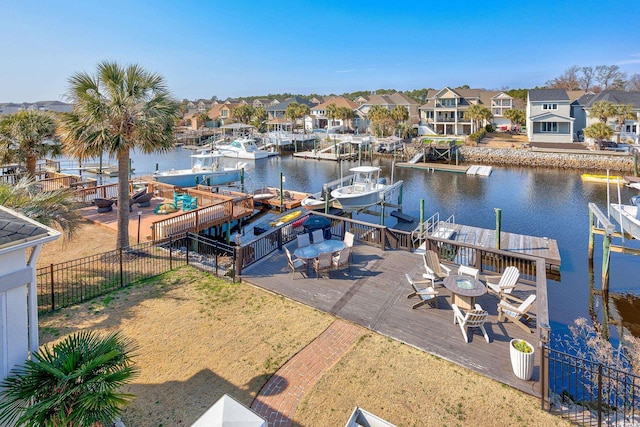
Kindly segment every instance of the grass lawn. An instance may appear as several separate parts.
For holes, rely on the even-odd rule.
[[[126,389],[138,397],[126,410],[122,420],[129,427],[190,425],[225,392],[248,406],[265,383],[281,366],[328,327],[334,319],[329,315],[245,284],[232,284],[191,268],[186,267],[145,282],[40,318],[41,343],[51,343],[72,332],[83,329],[102,331],[120,330],[139,344],[135,361],[141,373]],[[421,351],[373,333],[366,333],[316,385],[304,398],[294,415],[294,426],[343,426],[354,406],[358,405],[400,426],[509,425],[569,425],[539,409],[539,400]]]

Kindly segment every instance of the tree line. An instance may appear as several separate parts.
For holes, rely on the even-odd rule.
[[[628,74],[620,70],[619,65],[607,65],[583,66],[573,65],[565,70],[561,75],[549,80],[545,84],[547,88],[590,91],[598,93],[604,90],[617,90],[640,91],[640,74],[636,73],[629,76]]]

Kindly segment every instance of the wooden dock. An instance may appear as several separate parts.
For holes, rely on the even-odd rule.
[[[424,162],[418,163],[413,163],[401,162],[394,165],[398,168],[416,169],[420,170],[433,171],[439,171],[459,173],[466,173],[470,166],[468,165],[453,165],[441,163]]]
[[[561,264],[561,258],[557,242],[555,239],[525,235],[501,231],[500,236],[500,249],[506,251],[514,252],[537,257],[544,259],[547,266],[550,270],[559,271]],[[454,233],[444,238],[458,242],[489,248],[495,248],[495,240],[496,234],[494,229],[487,229],[461,224],[443,223],[436,228],[436,234],[438,229],[453,229]]]
[[[527,334],[511,322],[503,323],[497,321],[497,299],[486,294],[476,299],[489,313],[489,319],[485,325],[491,341],[487,343],[477,331],[471,332],[469,344],[465,342],[458,325],[454,325],[451,304],[451,292],[439,286],[439,309],[425,305],[413,310],[414,299],[406,299],[411,290],[404,273],[421,281],[423,271],[422,258],[414,253],[402,251],[382,251],[371,246],[356,243],[351,268],[335,272],[328,278],[325,273],[322,278],[316,279],[313,271],[306,278],[297,270],[293,280],[284,251],[277,252],[242,271],[242,280],[275,293],[331,314],[430,353],[525,392],[540,396],[540,359],[536,357],[533,381],[521,381],[513,374],[509,358],[509,341],[513,338],[525,339],[532,343],[537,343],[536,334]],[[521,297],[536,291],[533,286],[521,283],[514,293]],[[539,295],[538,301],[546,301],[546,288]],[[293,252],[296,243],[287,246]]]

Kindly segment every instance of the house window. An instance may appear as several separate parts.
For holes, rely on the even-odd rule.
[[[543,110],[557,110],[558,108],[558,104],[556,103],[544,103],[542,107]]]
[[[227,112],[226,110],[222,110],[221,112],[221,116],[223,117],[227,117]]]
[[[541,131],[544,132],[557,132],[558,130],[558,123],[556,122],[542,122],[542,126]]]

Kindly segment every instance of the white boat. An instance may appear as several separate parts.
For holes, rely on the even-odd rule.
[[[240,159],[248,159],[253,160],[265,158],[276,154],[258,148],[253,138],[244,137],[240,137],[233,140],[230,144],[224,145],[218,145],[216,148],[226,157]]]
[[[372,166],[361,166],[349,169],[355,175],[351,185],[341,186],[333,190],[330,194],[341,206],[344,211],[355,211],[380,203],[384,198],[385,189],[388,187],[384,181],[379,179],[380,167]]]
[[[233,167],[224,167],[221,161],[224,157],[219,151],[204,150],[196,154],[190,155],[192,167],[189,169],[173,169],[165,171],[157,172],[154,175],[156,181],[181,187],[192,187],[200,184],[204,184],[214,186],[241,180],[241,170],[248,164],[245,162],[239,162]]]
[[[613,219],[619,223],[623,231],[629,233],[636,239],[640,239],[640,212],[638,206],[611,203],[610,206],[613,211],[611,215]]]
[[[326,201],[324,197],[326,195],[322,192],[315,193],[307,197],[301,201],[301,205],[307,210],[321,210],[325,209]],[[330,198],[329,201],[329,206],[332,206],[334,199]]]

